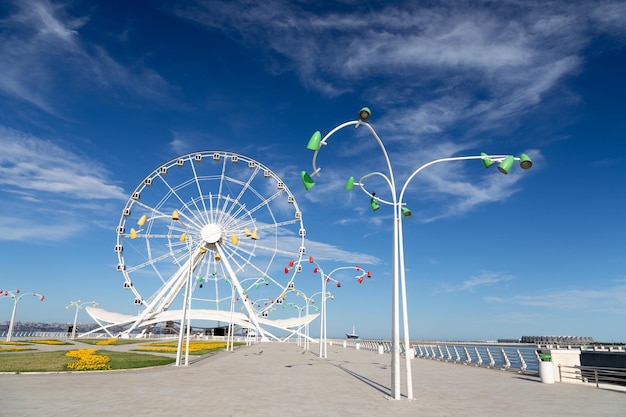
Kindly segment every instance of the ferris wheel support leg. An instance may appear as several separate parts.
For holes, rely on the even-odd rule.
[[[130,328],[122,332],[126,335],[128,335],[145,321],[153,315],[164,311],[168,309],[174,299],[181,291],[187,282],[189,275],[189,269],[195,270],[204,254],[198,249],[193,257],[193,262],[190,267],[191,259],[187,260],[172,276],[153,300],[144,310]]]
[[[245,302],[245,296],[242,291],[242,288],[236,275],[230,264],[226,255],[223,251],[221,245],[217,242],[215,245],[225,267],[231,278],[231,280],[237,291],[245,307],[248,314],[249,318],[255,327],[258,335],[260,335],[262,340],[266,338],[263,328],[259,324],[256,315],[249,305],[249,303]]]

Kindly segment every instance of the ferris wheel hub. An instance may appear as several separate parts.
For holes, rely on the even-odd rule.
[[[201,232],[201,236],[204,241],[209,244],[214,244],[220,241],[222,237],[222,230],[220,226],[216,224],[207,224],[202,228]]]

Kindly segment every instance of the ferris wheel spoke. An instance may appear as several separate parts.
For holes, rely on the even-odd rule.
[[[236,272],[241,272],[247,263],[248,265],[248,261],[239,253],[240,249],[232,250],[225,246],[221,247],[225,252],[229,254],[229,257],[236,266],[237,267],[235,271]],[[243,265],[236,259],[238,258],[245,261]],[[249,257],[251,257],[251,253]]]
[[[230,214],[235,207],[235,203],[242,200],[243,197],[246,192],[251,189],[251,185],[252,181],[256,178],[257,173],[259,172],[259,168],[255,167],[254,171],[252,172],[247,181],[242,181],[234,178],[228,177],[229,182],[232,182],[237,185],[241,186],[239,193],[234,199],[231,199],[231,207],[227,210],[222,210],[226,213]]]
[[[242,200],[243,196],[250,187],[253,180],[254,178],[255,180],[257,173],[258,175],[259,170],[258,165],[252,172],[247,181],[245,182],[241,182],[242,187],[236,198],[235,196],[235,201],[239,201]]]
[[[157,263],[166,259],[170,259],[172,255],[170,253],[166,253],[155,258],[151,258],[147,261],[136,265],[132,267],[127,267],[126,269],[127,273],[131,273],[142,269],[146,267],[151,266]]]
[[[265,199],[260,203],[256,206],[249,210],[250,214],[254,213],[260,209],[265,206],[269,207],[269,203],[271,202],[278,197],[282,195],[282,190],[279,190],[279,191],[275,193],[269,197]]]
[[[249,266],[254,270],[255,270],[263,275],[264,271],[256,266],[254,263],[250,262],[250,259],[254,256],[252,252],[244,251],[242,251],[250,256],[246,257],[244,256],[239,252],[241,251],[235,251],[233,254],[233,258],[237,258],[241,261],[243,261],[243,264],[239,263],[236,259],[233,261],[238,263],[239,269],[243,269],[245,266]]]
[[[257,230],[261,231],[271,229],[277,229],[286,226],[292,225],[300,222],[296,219],[291,219],[293,220],[288,220],[280,222],[263,225],[257,227]]]
[[[227,224],[233,221],[238,218],[241,212],[245,210],[245,204],[236,205],[234,200],[229,196],[223,197],[224,202],[223,209],[220,213],[218,219],[217,217],[217,222],[223,224]],[[226,210],[228,203],[232,203],[228,209]],[[234,213],[232,211],[236,209]],[[231,219],[230,221],[227,219]]]
[[[221,174],[219,180],[218,191],[217,195],[221,196],[223,195],[223,191],[225,179],[226,165],[226,158],[223,158],[221,170]],[[219,204],[220,202],[218,198],[215,209],[217,212],[220,209]]]
[[[193,211],[191,207],[180,195],[178,191],[184,188],[189,182],[195,180],[189,180],[176,187],[171,186],[169,182],[161,175],[157,177],[159,177],[165,186],[168,190],[168,191],[158,204],[157,207],[161,207],[164,202],[168,200],[170,196],[174,196],[178,201],[185,209],[185,211],[189,212]],[[193,166],[193,162],[189,158],[189,162],[192,167],[192,171],[194,172],[194,178],[197,182],[195,171]],[[192,199],[191,202],[198,212],[200,210],[195,201],[195,199]],[[186,217],[186,221],[187,220],[191,222],[193,219]],[[165,215],[167,216],[171,216],[171,212]],[[193,226],[198,227],[198,223]]]
[[[200,209],[197,205],[195,198],[194,200],[194,204],[198,212],[202,215],[203,213],[205,216],[207,211],[204,199],[202,197],[202,191],[195,166],[194,165],[190,159],[190,164],[193,173],[194,179],[198,193],[198,195],[202,204],[202,209]],[[203,220],[208,221],[208,217],[204,217]]]
[[[169,214],[164,213],[157,209],[142,202],[138,200],[134,200],[134,204],[139,206],[151,213],[151,218],[165,217],[169,217]]]

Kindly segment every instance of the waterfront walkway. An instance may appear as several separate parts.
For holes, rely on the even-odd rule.
[[[472,416],[625,416],[626,412],[626,393],[589,386],[562,384],[542,384],[536,376],[416,358],[413,362],[413,380],[415,400],[390,400],[390,355],[329,345],[327,359],[320,359],[316,353],[304,351],[294,343],[262,343],[253,346],[236,348],[235,352],[222,352],[209,356],[186,367],[169,366],[146,369],[115,371],[33,374],[0,374],[0,416],[174,416],[187,415],[221,417],[232,416]]]

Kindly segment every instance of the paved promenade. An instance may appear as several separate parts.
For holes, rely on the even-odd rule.
[[[490,416],[626,416],[626,393],[587,386],[562,384],[542,384],[537,377],[417,358],[413,360],[414,401],[390,401],[390,355],[334,346],[328,348],[328,359],[320,359],[314,352],[305,352],[294,343],[263,343],[247,347],[240,347],[234,352],[221,352],[184,367],[170,366],[135,370],[46,374],[0,374],[0,416],[179,416],[184,415],[207,416],[443,416],[483,417]]]

